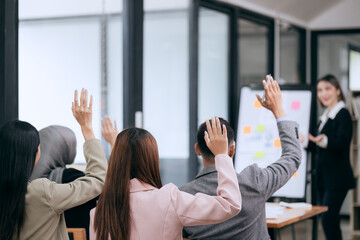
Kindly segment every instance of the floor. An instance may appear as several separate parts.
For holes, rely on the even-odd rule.
[[[297,240],[311,240],[312,234],[312,222],[311,220],[308,220],[295,224],[295,236]],[[343,218],[345,219],[341,219],[341,228],[342,232],[343,240],[352,240],[351,236],[350,235],[350,230],[349,219],[347,218]],[[291,229],[290,227],[286,227],[280,230],[280,236],[278,236],[278,240],[292,240]],[[318,235],[318,240],[326,240],[322,229],[321,222],[319,222]]]

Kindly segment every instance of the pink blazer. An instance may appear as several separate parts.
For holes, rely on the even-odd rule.
[[[241,196],[237,177],[233,167],[232,160],[229,156],[223,154],[215,156],[215,165],[218,172],[218,181],[217,196],[211,196],[200,193],[193,195],[181,191],[172,183],[166,185],[159,189],[135,179],[130,180],[130,201],[132,222],[131,227],[131,239],[162,240],[182,239],[182,230],[183,226],[188,226],[214,224],[225,221],[238,214],[241,209]],[[90,211],[90,240],[96,239],[96,233],[94,232],[93,225],[95,212],[95,208]]]

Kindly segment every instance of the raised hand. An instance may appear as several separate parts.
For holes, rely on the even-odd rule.
[[[209,120],[206,120],[207,131],[205,131],[204,138],[207,146],[215,156],[219,154],[228,154],[228,145],[227,130],[224,124],[221,130],[220,121],[217,117],[215,120],[214,116],[211,121],[213,122],[210,124]]]
[[[92,124],[92,110],[93,98],[94,97],[90,96],[89,106],[88,103],[88,92],[86,89],[82,89],[81,91],[80,98],[80,102],[78,99],[78,92],[79,91],[75,90],[74,97],[74,102],[72,102],[72,111],[75,118],[80,125],[85,140],[95,138],[93,131]]]
[[[111,117],[106,116],[105,117],[104,121],[103,119],[101,120],[102,126],[102,135],[105,140],[110,143],[112,149],[115,142],[116,138],[118,134],[118,130],[117,128],[116,121],[114,121],[114,127],[110,118]]]
[[[261,97],[257,94],[256,95],[257,99],[258,99],[262,106],[268,109],[274,114],[275,118],[285,117],[286,115],[282,105],[282,98],[280,88],[277,82],[273,80],[274,79],[270,75],[270,80],[268,85],[265,80],[262,81],[265,93],[265,101],[262,101]]]

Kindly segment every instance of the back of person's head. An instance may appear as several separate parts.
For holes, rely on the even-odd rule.
[[[159,166],[159,157],[157,143],[153,136],[147,130],[136,128],[128,128],[119,133],[115,142],[110,158],[104,188],[97,206],[95,215],[94,228],[97,233],[97,239],[107,239],[109,235],[112,240],[119,239],[125,240],[129,239],[131,226],[130,207],[130,180],[134,178],[158,188],[162,188]]]
[[[318,79],[317,84],[317,86],[320,82],[324,81],[329,83],[335,87],[335,89],[340,91],[340,93],[338,97],[338,101],[342,101],[346,102],[346,100],[343,92],[341,88],[340,84],[338,80],[335,76],[331,74],[328,74]],[[324,106],[320,101],[321,106],[324,107]]]
[[[76,154],[76,137],[73,131],[67,127],[56,125],[52,125],[47,127],[40,130],[39,132],[41,144],[41,155],[39,160],[35,167],[31,176],[31,180],[39,178],[47,178],[57,183],[62,183],[62,176],[67,164],[71,164],[74,162]]]
[[[206,121],[199,126],[197,133],[197,142],[199,150],[202,156],[206,158],[214,158],[214,156],[210,149],[208,148],[204,139],[204,133],[207,129],[206,125]],[[222,118],[219,118],[221,126],[225,125],[225,126],[227,130],[227,134],[229,146],[231,145],[231,144],[234,139],[234,131],[228,122]],[[209,121],[211,125],[211,118]]]
[[[38,132],[30,123],[14,120],[3,125],[0,129],[0,239],[13,239],[14,236],[19,236],[20,231],[25,218],[25,197],[27,190],[27,185],[34,166],[37,152],[40,141]]]

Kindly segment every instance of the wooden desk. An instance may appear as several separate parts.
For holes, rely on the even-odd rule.
[[[85,228],[67,228],[68,234],[69,234],[69,238],[75,240],[86,240],[86,233]]]
[[[272,234],[270,234],[273,240],[275,240],[277,236],[278,230],[283,227],[290,225],[292,225],[298,222],[309,219],[313,219],[313,227],[312,236],[313,240],[317,239],[318,218],[319,214],[320,214],[327,211],[329,207],[323,206],[313,206],[312,209],[308,210],[300,209],[293,209],[287,208],[283,211],[285,212],[277,218],[275,219],[267,219],[267,227],[272,230]],[[294,231],[292,228],[293,234],[293,239],[294,237]],[[275,203],[266,203],[269,204],[277,204]],[[271,233],[271,231],[268,232]]]

